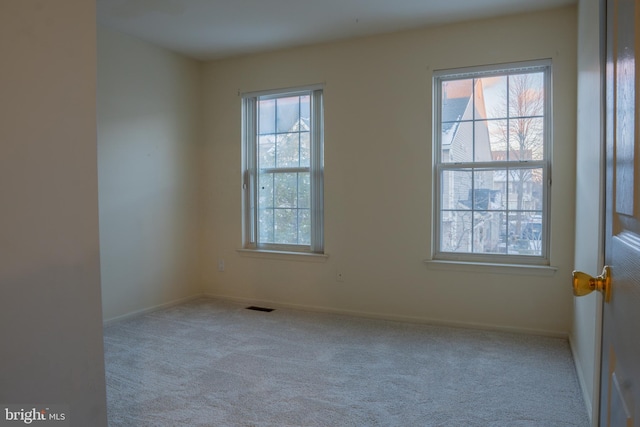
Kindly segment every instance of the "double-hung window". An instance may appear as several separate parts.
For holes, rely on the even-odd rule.
[[[434,72],[434,207],[434,259],[478,262],[548,264],[549,250],[549,213],[551,160],[551,61],[530,62],[469,69],[446,70]]]
[[[244,248],[251,249],[323,253],[323,91],[321,87],[307,87],[296,89],[244,94],[242,100],[243,134],[243,172]]]

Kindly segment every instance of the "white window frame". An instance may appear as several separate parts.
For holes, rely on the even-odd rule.
[[[433,190],[432,259],[436,261],[462,262],[519,265],[550,265],[550,219],[552,147],[552,60],[537,60],[532,61],[433,71]],[[442,82],[453,80],[519,74],[533,71],[544,72],[544,105],[543,160],[474,162],[447,163],[442,161]],[[489,253],[447,252],[441,250],[442,240],[441,230],[442,218],[442,178],[444,171],[474,168],[473,170],[507,168],[541,168],[543,172],[542,183],[543,192],[542,199],[543,204],[541,226],[541,255],[526,255]],[[473,206],[469,212],[474,212]]]
[[[243,232],[243,249],[283,252],[298,252],[316,254],[324,254],[324,192],[323,188],[324,174],[324,148],[323,85],[313,85],[301,87],[246,93],[242,94],[242,150]],[[258,132],[258,100],[272,99],[309,94],[310,98],[310,164],[308,168],[303,167],[289,168],[278,168],[277,172],[310,172],[310,245],[263,243],[259,241],[258,230],[258,179],[259,175],[257,154]],[[271,168],[274,173],[276,168]]]

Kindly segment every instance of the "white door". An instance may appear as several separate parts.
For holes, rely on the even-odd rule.
[[[600,427],[640,427],[640,144],[638,140],[638,129],[640,122],[637,115],[638,97],[640,93],[636,90],[639,74],[635,63],[636,53],[640,45],[638,26],[640,19],[640,0],[607,0],[606,98],[606,175],[605,262],[610,266],[611,280],[611,291],[610,300],[604,304],[600,401]]]

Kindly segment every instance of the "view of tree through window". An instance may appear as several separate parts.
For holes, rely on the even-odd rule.
[[[260,242],[284,244],[310,244],[310,96],[306,95],[262,100],[258,100],[258,169],[259,173],[258,196],[258,230]]]
[[[546,187],[545,183],[548,162],[546,157],[547,85],[548,66],[532,69],[465,75],[464,79],[445,75],[438,78],[440,127],[439,154],[436,164],[439,185],[438,216],[439,243],[437,253],[499,254],[544,257],[546,241]]]
[[[296,90],[274,91],[269,93],[243,96],[243,132],[244,148],[243,152],[244,226],[245,248],[261,249],[323,253],[323,127],[322,88],[302,88]]]

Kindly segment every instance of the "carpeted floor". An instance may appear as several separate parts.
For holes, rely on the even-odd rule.
[[[567,340],[562,339],[368,319],[338,315],[279,309],[269,313],[247,310],[241,304],[204,298],[109,325],[104,330],[109,426],[391,426],[518,427],[589,426]]]

